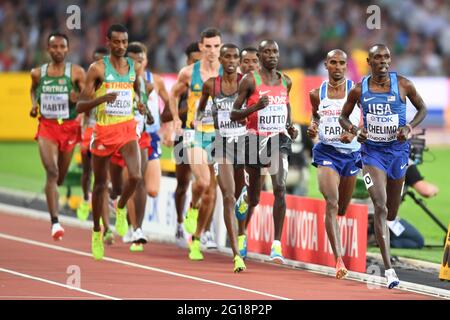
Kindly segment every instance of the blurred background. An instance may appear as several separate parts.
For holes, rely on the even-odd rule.
[[[122,23],[128,27],[130,40],[143,41],[149,48],[149,60],[152,68],[159,72],[177,72],[185,63],[183,51],[190,42],[198,40],[200,31],[209,26],[216,26],[222,31],[224,42],[231,42],[241,46],[256,45],[261,39],[272,38],[279,42],[281,55],[281,68],[303,68],[307,74],[322,74],[324,70],[321,63],[326,52],[334,48],[340,48],[351,54],[350,72],[356,75],[366,74],[365,51],[370,45],[376,43],[386,43],[394,53],[393,68],[405,76],[441,76],[450,74],[450,2],[443,0],[326,1],[322,0],[154,0],[105,1],[55,0],[36,1],[32,0],[2,0],[0,6],[0,71],[12,71],[27,70],[46,61],[46,40],[49,33],[56,29],[67,32],[70,38],[71,52],[69,58],[72,62],[86,66],[90,63],[92,52],[97,46],[105,44],[106,30],[111,23]],[[381,30],[369,30],[366,26],[367,8],[371,3],[381,7]],[[66,30],[67,9],[68,5],[78,5],[81,10],[81,30]]]
[[[140,41],[148,46],[149,67],[155,72],[161,73],[169,90],[176,77],[176,73],[185,63],[184,50],[189,43],[199,40],[199,34],[205,27],[216,27],[221,30],[224,42],[232,42],[241,47],[256,46],[260,40],[270,38],[276,40],[280,46],[280,67],[293,79],[293,89],[290,96],[294,120],[304,133],[310,119],[309,91],[319,86],[326,74],[323,64],[326,52],[339,47],[348,53],[348,76],[356,82],[369,72],[366,60],[368,47],[376,43],[388,44],[393,56],[391,69],[411,79],[427,105],[429,113],[421,128],[426,128],[422,161],[418,166],[423,177],[439,188],[439,194],[427,202],[427,207],[446,225],[450,220],[450,187],[445,173],[450,161],[450,0],[381,0],[377,1],[271,0],[115,0],[108,1],[48,0],[43,1],[23,0],[0,0],[0,154],[0,189],[42,193],[45,178],[34,137],[38,122],[28,116],[31,105],[29,94],[30,84],[29,70],[50,60],[46,52],[48,35],[55,30],[65,32],[70,40],[68,60],[87,68],[92,61],[92,53],[96,47],[105,45],[106,31],[112,23],[121,23],[129,27],[129,41]],[[415,202],[407,197],[400,210],[400,215],[416,226],[425,239],[425,248],[419,251],[399,249],[393,253],[439,262],[443,250],[432,247],[441,245],[443,233]],[[321,198],[317,185],[315,169],[309,165],[312,143],[303,135],[294,146],[294,155],[290,158],[289,192],[305,196]],[[71,5],[78,5],[81,11],[81,29],[67,30],[66,21],[70,15],[66,9]],[[366,12],[369,5],[378,5],[381,10],[381,29],[369,29],[366,22],[370,15]],[[167,174],[173,171],[172,152],[164,147],[163,166]],[[408,105],[408,118],[414,115],[414,109]],[[72,190],[73,194],[82,194],[76,185]]]

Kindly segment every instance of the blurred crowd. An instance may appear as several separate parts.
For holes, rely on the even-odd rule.
[[[28,70],[34,66],[47,61],[46,48],[48,34],[56,29],[68,33],[70,40],[70,61],[86,66],[90,63],[93,50],[98,46],[105,45],[106,30],[111,23],[122,23],[129,28],[129,39],[145,42],[149,49],[150,66],[157,72],[176,72],[185,62],[184,49],[190,42],[199,40],[199,32],[209,26],[217,27],[223,32],[223,42],[232,42],[240,46],[255,46],[261,39],[272,38],[279,42],[281,55],[281,68],[303,68],[308,74],[321,74],[325,72],[322,62],[327,51],[334,48],[341,48],[350,53],[352,72],[358,76],[367,72],[365,61],[367,47],[375,43],[387,43],[393,54],[393,69],[404,75],[438,76],[450,74],[450,0],[386,0],[370,1],[278,0],[70,0],[1,0],[0,5],[0,71],[11,71]],[[69,16],[67,6],[76,4],[81,8],[81,30],[67,30],[66,20]],[[367,29],[366,20],[371,15],[365,12],[370,4],[377,4],[381,9],[381,28],[373,30]]]

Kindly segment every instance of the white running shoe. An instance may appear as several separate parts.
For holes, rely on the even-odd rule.
[[[389,289],[393,289],[394,287],[398,286],[400,282],[396,274],[395,270],[391,268],[385,271],[385,276],[387,280],[387,286]]]
[[[146,244],[148,241],[141,228],[137,228],[133,233],[132,238],[132,242],[135,243],[142,244]]]
[[[181,248],[188,248],[188,242],[187,242],[183,226],[183,224],[178,224],[176,233],[175,238],[176,245]]]
[[[217,243],[216,243],[212,234],[210,231],[206,231],[206,232],[202,234],[201,239],[201,244],[207,249],[217,249]]]
[[[127,233],[126,233],[124,237],[123,235],[122,241],[123,239],[123,243],[132,243],[133,241],[133,237],[134,231],[132,226],[129,226]]]
[[[61,223],[56,223],[52,224],[51,234],[54,240],[57,241],[62,240],[62,238],[64,235],[65,230],[63,228],[60,224]]]

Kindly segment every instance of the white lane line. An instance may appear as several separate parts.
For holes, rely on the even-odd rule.
[[[0,272],[3,272],[18,276],[29,279],[38,281],[57,286],[65,288],[71,290],[73,290],[85,293],[104,298],[114,300],[121,300],[121,299],[106,295],[91,291],[71,286],[57,282],[42,278],[33,276],[26,274],[7,269],[3,268],[0,268]]]
[[[103,260],[119,264],[133,267],[152,271],[174,276],[192,280],[220,286],[242,291],[260,295],[276,299],[285,300],[292,300],[288,298],[263,292],[250,289],[229,284],[225,283],[188,275],[157,268],[135,263],[119,259],[104,257]],[[27,244],[33,245],[50,249],[74,254],[88,257],[92,259],[92,254],[90,253],[49,244],[20,237],[18,237],[2,233],[0,233],[0,238],[2,238]]]

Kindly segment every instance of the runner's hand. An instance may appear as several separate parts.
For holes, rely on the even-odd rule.
[[[31,109],[30,113],[29,114],[31,117],[36,118],[38,114],[38,110],[37,106],[33,106]]]
[[[111,103],[115,101],[118,95],[118,93],[116,92],[111,92],[106,94],[101,98],[107,103]]]
[[[296,139],[298,135],[298,131],[295,127],[291,125],[287,130],[289,135],[290,135],[291,139],[294,140]]]
[[[407,140],[410,133],[411,133],[410,128],[409,126],[402,126],[404,127],[400,127],[397,131],[397,140],[400,141],[405,141]]]
[[[347,144],[352,142],[353,138],[355,137],[352,133],[348,132],[343,132],[340,137],[340,142]]]
[[[312,122],[308,128],[307,131],[307,135],[312,139],[313,139],[317,136],[318,130],[318,126],[316,122]]]
[[[367,130],[364,128],[360,129],[358,129],[357,140],[358,142],[363,143],[367,140]]]
[[[147,112],[147,118],[146,123],[149,125],[153,125],[155,121],[152,114],[150,113],[152,112]],[[144,113],[145,111],[145,107],[143,104],[144,108]]]
[[[181,136],[183,134],[182,129],[182,121],[178,118],[177,118],[173,120],[173,127],[175,132],[177,136]]]

